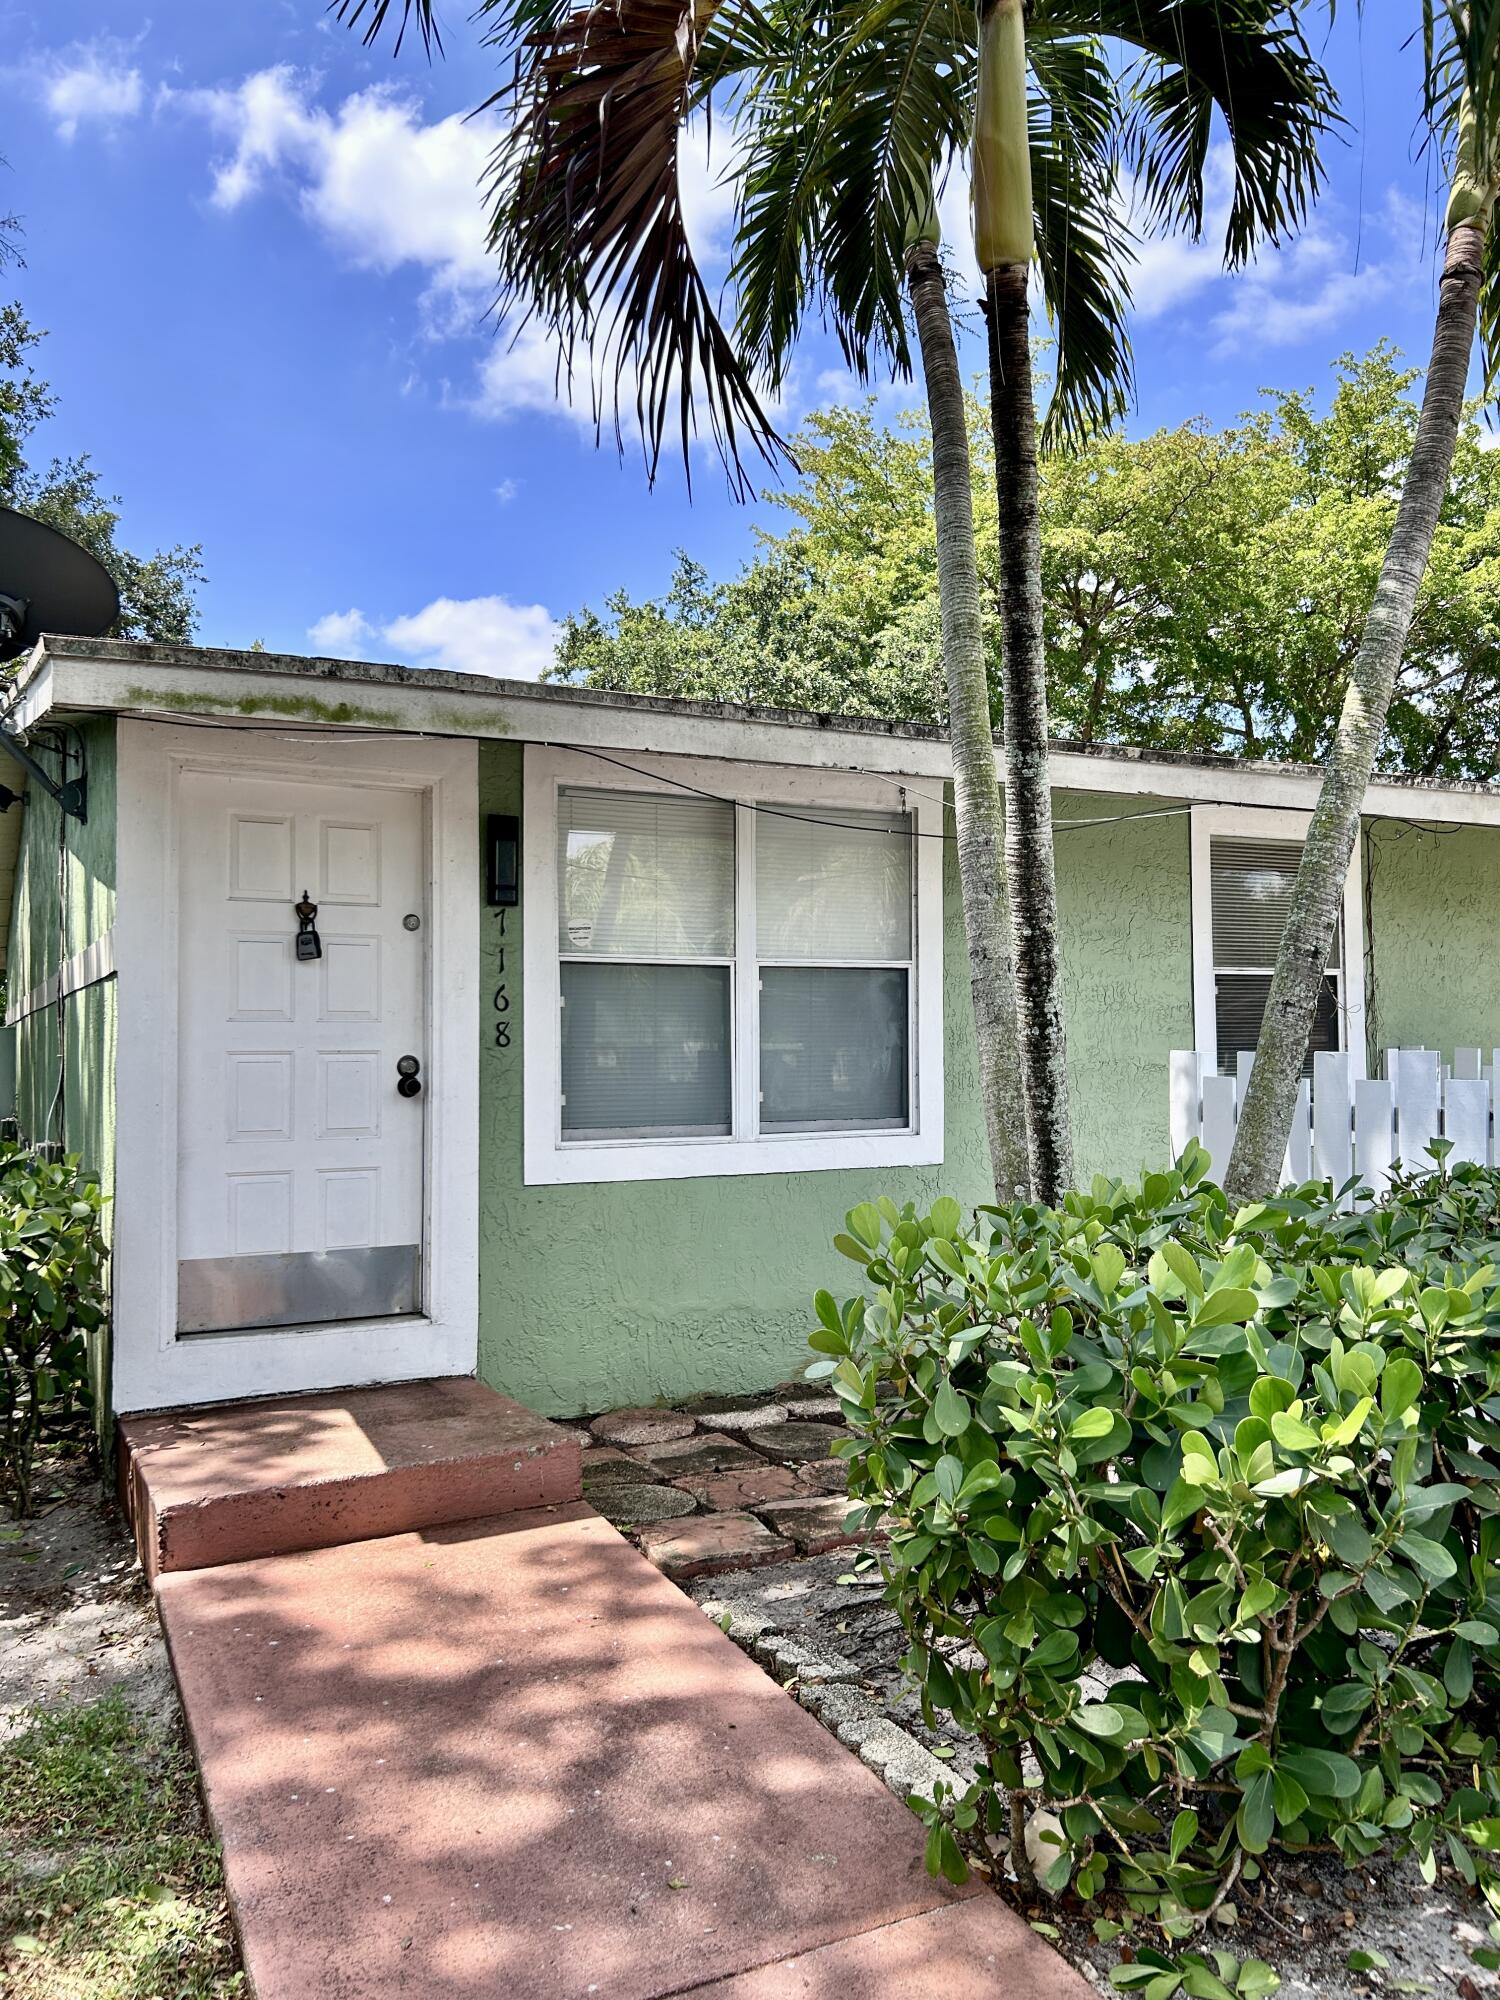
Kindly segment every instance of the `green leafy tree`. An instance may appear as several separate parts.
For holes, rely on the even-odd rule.
[[[1059,738],[1311,761],[1324,757],[1399,498],[1399,479],[1418,420],[1411,371],[1382,346],[1337,364],[1330,398],[1305,390],[1268,392],[1258,410],[1222,430],[1196,422],[1133,439],[1113,430],[1043,457],[1039,479],[1049,705]],[[886,426],[867,404],[817,411],[793,441],[802,476],[764,496],[786,525],[759,531],[757,553],[737,577],[718,583],[686,555],[662,597],[635,601],[623,593],[566,620],[555,676],[587,685],[942,723],[944,701],[928,426],[915,411]],[[1500,463],[1472,410],[1461,425],[1450,485],[1395,688],[1381,768],[1446,778],[1487,775],[1500,722]],[[971,399],[973,509],[992,720],[1001,718],[995,504],[988,440]]]
[[[122,546],[118,538],[119,501],[103,487],[100,476],[87,455],[58,458],[36,467],[27,460],[27,445],[39,426],[56,412],[50,386],[34,372],[34,353],[43,335],[31,326],[20,305],[0,305],[0,503],[46,523],[87,548],[112,575],[120,591],[121,609],[115,636],[183,643],[191,637],[195,626],[194,592],[202,577],[200,547],[180,545],[143,557]]]

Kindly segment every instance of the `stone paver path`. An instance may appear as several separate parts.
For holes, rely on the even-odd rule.
[[[846,1466],[832,1451],[843,1430],[837,1401],[821,1385],[790,1382],[760,1396],[699,1395],[678,1408],[616,1410],[571,1424],[583,1444],[583,1491],[590,1504],[628,1535],[666,1575],[681,1581],[724,1571],[760,1567],[866,1540],[846,1531]]]

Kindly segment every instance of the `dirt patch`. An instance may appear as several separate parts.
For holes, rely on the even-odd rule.
[[[0,1530],[0,1990],[11,2000],[227,2000],[245,1991],[225,1898],[217,1848],[208,1831],[160,1628],[120,1515],[93,1472],[77,1461],[53,1460],[38,1470],[38,1518]]]
[[[899,1664],[905,1640],[877,1575],[857,1573],[847,1551],[788,1561],[771,1570],[747,1570],[702,1578],[686,1586],[699,1604],[902,1796],[929,1792],[935,1778],[962,1785],[974,1776],[976,1741],[947,1723],[929,1730]],[[1292,1861],[1273,1858],[1263,1880],[1237,1899],[1238,1921],[1207,1940],[1241,1957],[1261,1957],[1280,1971],[1282,2000],[1368,2000],[1384,1994],[1429,1994],[1440,2000],[1471,2000],[1500,1991],[1500,1977],[1473,1963],[1471,1950],[1487,1941],[1488,1913],[1482,1901],[1448,1870],[1429,1888],[1413,1864],[1369,1864],[1348,1871],[1334,1858]],[[1120,1914],[1108,1901],[1091,1907],[1025,1900],[1001,1871],[995,1887],[1035,1923],[1048,1927],[1058,1949],[1103,1992],[1121,1950],[1095,1941],[1092,1919]],[[1353,1952],[1382,1955],[1389,1963],[1382,1972],[1349,1970]],[[1143,1943],[1160,1944],[1155,1934],[1142,1933]]]

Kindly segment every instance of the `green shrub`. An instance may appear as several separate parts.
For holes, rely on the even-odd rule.
[[[102,1200],[98,1187],[82,1175],[76,1157],[54,1163],[20,1147],[0,1146],[0,1484],[17,1516],[31,1513],[34,1456],[45,1425],[66,1421],[89,1403],[87,1333],[100,1325],[106,1310],[104,1271],[106,1254],[100,1227]]]
[[[1102,1179],[1055,1211],[1030,1205],[980,1210],[967,1231],[957,1203],[940,1199],[925,1216],[885,1201],[853,1209],[836,1246],[864,1269],[868,1291],[842,1305],[820,1292],[812,1344],[845,1407],[851,1497],[891,1530],[885,1572],[926,1714],[944,1711],[979,1740],[985,1764],[974,1792],[929,1808],[929,1865],[962,1876],[958,1832],[1010,1832],[1012,1866],[1029,1886],[1022,1828],[1045,1805],[1044,1886],[1093,1898],[1108,1882],[1176,1939],[1205,1921],[1270,1847],[1337,1852],[1350,1862],[1396,1846],[1416,1853],[1429,1880],[1447,1858],[1474,1882],[1500,1843],[1500,1782],[1484,1715],[1500,1674],[1500,1248],[1500,1176],[1478,1169],[1400,1180],[1381,1208],[1347,1214],[1323,1184],[1232,1213],[1197,1148],[1138,1188]]]

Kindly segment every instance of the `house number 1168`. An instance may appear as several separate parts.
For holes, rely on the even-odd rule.
[[[493,1008],[498,1017],[495,1024],[494,1045],[497,1049],[506,1050],[511,1046],[510,1026],[507,1018],[511,1005],[506,982],[506,951],[505,938],[506,908],[500,907],[496,913],[499,923],[499,934],[501,941],[498,952],[497,972],[500,979],[493,996]]]

